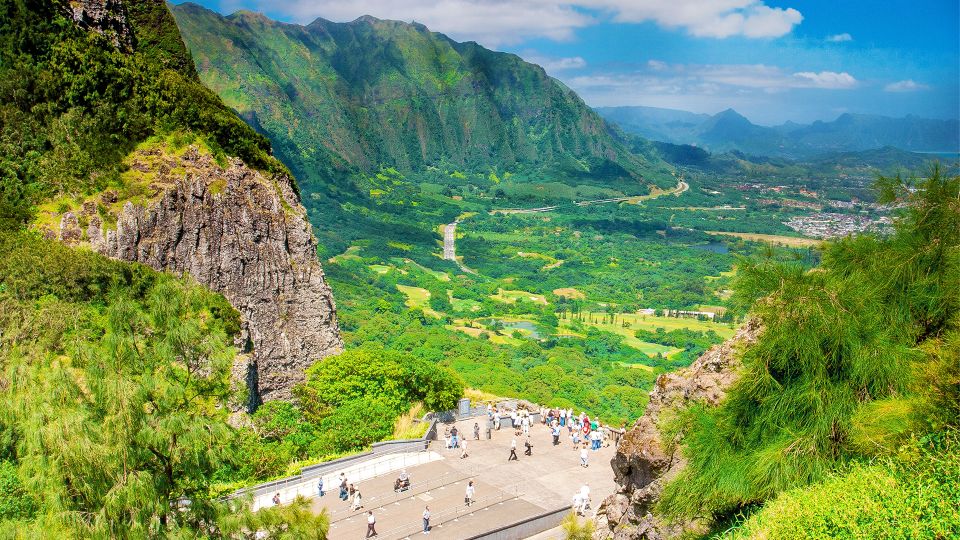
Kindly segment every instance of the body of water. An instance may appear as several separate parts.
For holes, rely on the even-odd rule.
[[[707,251],[714,253],[721,254],[726,254],[730,252],[727,245],[721,242],[712,242],[705,244],[693,245],[692,248]]]
[[[488,319],[484,319],[480,321],[484,325],[488,326],[496,320],[499,320],[507,332],[517,329],[528,331],[530,336],[535,339],[539,339],[542,337],[534,323],[529,321],[507,321],[495,318]]]

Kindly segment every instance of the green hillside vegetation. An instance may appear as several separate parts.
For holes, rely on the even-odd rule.
[[[328,256],[341,252],[354,240],[398,241],[418,246],[433,245],[433,228],[467,211],[487,210],[498,198],[515,205],[523,202],[647,194],[650,185],[673,187],[672,168],[660,159],[653,147],[627,148],[623,135],[609,126],[572,91],[515,55],[490,51],[473,42],[459,43],[419,25],[363,17],[347,24],[318,19],[306,26],[279,23],[245,10],[226,17],[187,2],[172,8],[203,80],[256,129],[270,137],[279,158],[297,174],[315,230]]]
[[[669,516],[729,516],[789,492],[771,508],[795,509],[781,518],[788,528],[817,523],[817,535],[847,534],[837,521],[842,516],[855,517],[857,502],[875,500],[882,512],[902,509],[917,518],[927,512],[940,513],[930,493],[911,498],[907,490],[918,481],[904,478],[919,466],[918,474],[932,474],[931,488],[956,499],[956,485],[942,484],[956,466],[955,434],[960,396],[958,373],[960,349],[960,177],[946,175],[935,167],[928,178],[906,183],[898,177],[881,181],[881,200],[909,202],[890,236],[863,235],[825,245],[822,265],[815,270],[764,261],[739,264],[735,298],[743,305],[753,304],[753,312],[765,329],[758,343],[742,353],[743,373],[717,409],[693,408],[678,420],[689,465],[665,490],[659,508]],[[850,479],[859,491],[851,491],[835,515],[821,504],[803,507],[796,504],[817,496],[840,497],[838,480],[829,480],[807,493],[791,491],[827,479],[832,472],[853,461],[871,460],[881,455],[896,461],[851,468]],[[924,442],[917,451],[948,454],[931,465],[896,456],[912,437]],[[955,511],[938,516],[927,531],[944,530],[956,531],[960,524]],[[769,524],[770,509],[750,522],[756,531],[787,531]],[[893,479],[889,483],[867,489],[864,478],[876,474]],[[851,530],[871,531],[868,517],[861,514]],[[898,519],[905,532],[913,525]]]

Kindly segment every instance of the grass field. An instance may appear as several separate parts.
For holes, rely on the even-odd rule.
[[[620,362],[616,362],[616,364],[625,367],[633,369],[641,369],[647,371],[652,371],[655,369],[651,366],[645,365],[646,364],[634,363]]]
[[[658,353],[668,357],[681,351],[682,350],[671,347],[643,341],[635,337],[634,333],[636,329],[623,327],[619,322],[614,324],[597,322],[589,322],[590,320],[580,321],[585,325],[622,336],[626,345],[631,347],[650,357],[655,357]],[[560,320],[560,326],[565,331],[569,330],[570,320]]]
[[[359,259],[360,246],[350,246],[342,253],[332,257],[328,259],[329,262],[334,263],[342,260],[353,259]]]
[[[445,325],[447,329],[458,331],[479,339],[480,334],[485,333],[489,336],[489,340],[493,343],[504,344],[516,346],[522,344],[524,340],[511,337],[507,335],[499,335],[494,332],[489,330],[485,327],[480,328],[464,326],[465,321],[459,320],[454,321],[461,324]]]
[[[378,274],[385,274],[390,271],[392,267],[384,265],[375,264],[373,265],[369,265],[369,268],[373,271]]]
[[[481,309],[480,303],[469,299],[459,299],[454,297],[451,290],[447,290],[448,298],[452,306],[455,311],[477,311]]]
[[[559,288],[552,291],[554,295],[561,297],[565,297],[571,299],[584,299],[586,296],[581,292],[576,289],[567,287],[568,288]]]
[[[497,294],[491,296],[492,299],[506,303],[514,303],[520,299],[537,303],[544,305],[548,305],[548,302],[543,295],[517,290],[507,290],[500,288]]]
[[[430,292],[426,289],[398,284],[397,289],[407,296],[406,305],[412,309],[421,309],[426,315],[437,318],[441,318],[441,314],[432,309],[429,305]]]
[[[708,234],[718,236],[731,236],[746,240],[755,241],[790,247],[811,247],[820,245],[822,240],[810,238],[777,235],[753,233],[744,233],[717,231],[703,231]]]

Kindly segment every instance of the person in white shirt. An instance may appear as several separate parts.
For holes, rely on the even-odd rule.
[[[461,454],[460,458],[462,459],[468,457],[467,450],[467,440],[465,439],[460,443],[461,447]]]
[[[585,484],[581,487],[580,494],[582,501],[582,511],[585,512],[590,502],[590,489],[588,485],[589,484]]]
[[[425,506],[425,510],[424,510],[422,515],[423,523],[423,534],[430,534],[430,519],[431,515],[430,511],[429,506]]]
[[[511,440],[510,449],[510,454],[507,461],[518,460],[518,457],[516,453],[516,449],[517,445],[516,443],[516,439],[515,438]]]
[[[475,494],[475,488],[472,479],[468,484],[466,488],[465,495],[465,503],[467,507],[471,506],[474,500]]]
[[[358,510],[363,508],[362,500],[362,496],[360,490],[358,489],[355,491],[353,503],[350,510]]]
[[[379,536],[375,529],[376,520],[373,514],[372,510],[369,510],[367,519],[368,525],[368,529],[365,538],[369,538]],[[359,491],[358,494],[359,497]]]
[[[586,448],[587,447],[581,448],[580,455],[581,467],[588,467],[588,464],[589,454]]]

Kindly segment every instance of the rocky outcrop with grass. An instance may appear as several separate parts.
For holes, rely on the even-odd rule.
[[[655,516],[653,510],[663,487],[684,467],[685,461],[678,449],[683,430],[676,423],[676,413],[696,403],[715,405],[724,397],[726,389],[736,380],[739,365],[737,350],[756,341],[760,331],[759,324],[753,319],[741,327],[733,338],[710,349],[687,368],[660,375],[657,379],[645,412],[624,436],[611,463],[618,486],[617,492],[604,500],[597,513],[597,527],[594,540],[659,540],[678,537],[685,532],[698,529],[700,524],[694,522],[680,523],[667,523]]]
[[[316,255],[316,243],[291,180],[284,176],[269,178],[236,159],[215,157],[195,144],[176,151],[161,143],[139,149],[128,159],[130,170],[123,177],[124,191],[108,190],[49,221],[61,224],[58,237],[66,243],[88,243],[93,250],[118,259],[143,263],[155,269],[188,275],[222,295],[241,313],[242,325],[238,346],[250,354],[238,356],[250,364],[236,367],[236,375],[247,380],[251,408],[263,400],[290,399],[292,387],[303,380],[305,369],[315,361],[342,350],[333,298]]]

